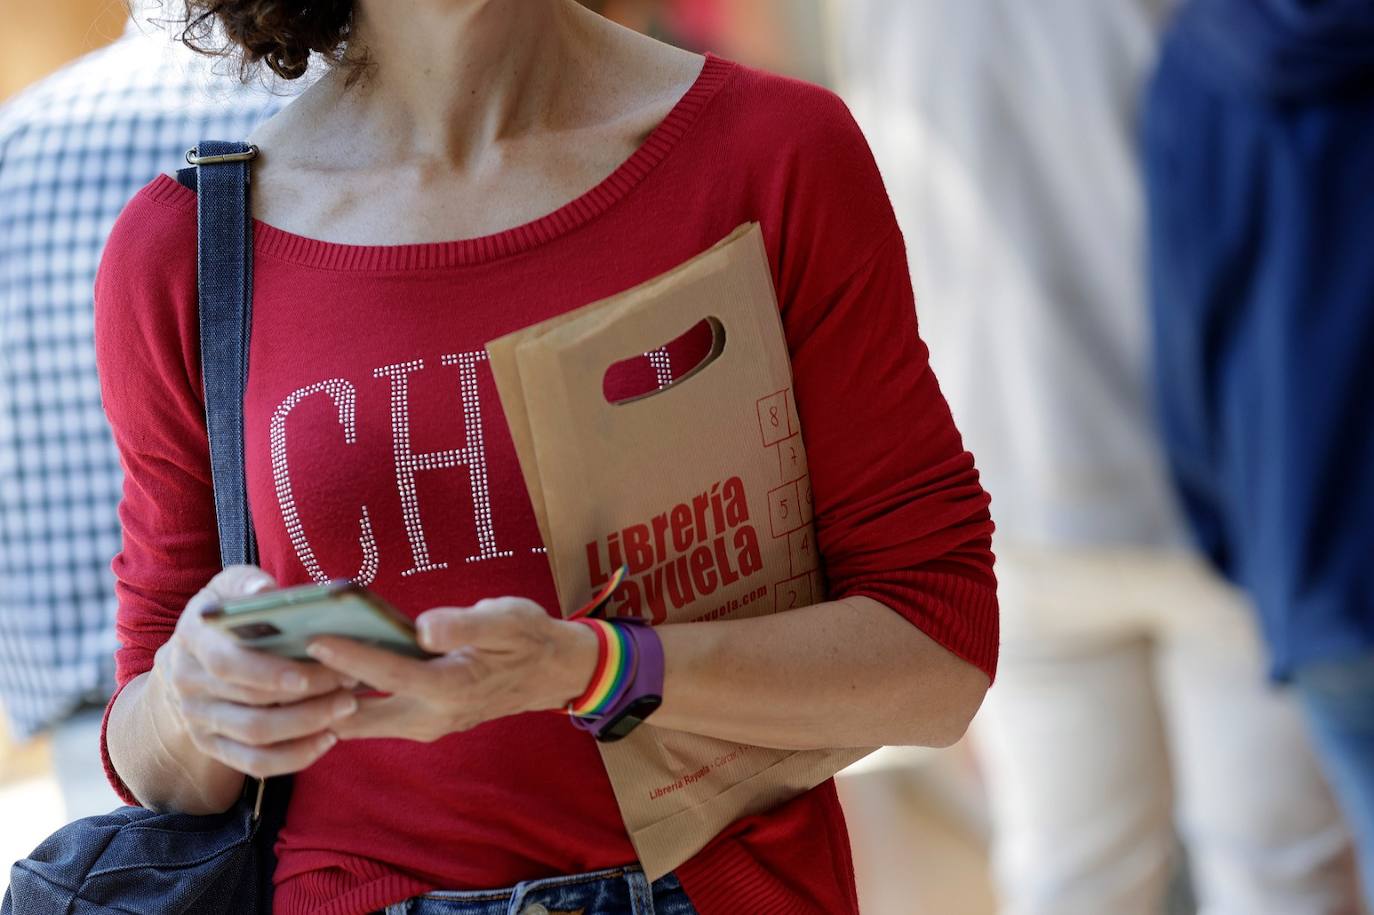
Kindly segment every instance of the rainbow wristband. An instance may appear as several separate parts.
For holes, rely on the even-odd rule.
[[[593,718],[604,714],[619,698],[630,681],[634,665],[634,644],[618,626],[601,619],[582,617],[572,621],[592,628],[597,635],[599,646],[598,664],[585,692],[566,707],[570,715],[580,718]]]

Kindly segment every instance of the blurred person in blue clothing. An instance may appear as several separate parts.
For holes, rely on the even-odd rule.
[[[1348,834],[1312,752],[1297,704],[1265,683],[1263,650],[1249,603],[1193,550],[1171,484],[1151,401],[1144,202],[1138,142],[1138,98],[1155,64],[1161,35],[1175,6],[1171,0],[833,0],[839,85],[874,148],[907,240],[922,323],[935,369],[992,496],[1003,635],[1000,671],[972,732],[990,792],[994,873],[1004,914],[1015,915],[1144,915],[1161,911],[1176,868],[1176,832],[1186,844],[1199,911],[1213,915],[1333,915],[1354,905]]]
[[[1275,677],[1292,682],[1304,705],[1320,755],[1356,835],[1367,899],[1374,907],[1374,3],[1362,0],[1198,0],[1185,5],[1170,29],[1150,91],[1145,121],[1157,385],[1170,463],[1194,536],[1218,569],[1249,591],[1257,605]]]
[[[98,742],[101,714],[113,686],[115,602],[110,562],[120,546],[117,505],[123,484],[118,458],[101,405],[92,338],[93,282],[105,238],[126,200],[161,171],[177,167],[186,149],[205,136],[237,140],[288,100],[262,87],[246,87],[178,44],[146,19],[160,5],[143,0],[119,39],[24,90],[0,107],[0,702],[18,739],[51,732],[55,767],[69,819],[108,811],[119,804],[101,769]]]

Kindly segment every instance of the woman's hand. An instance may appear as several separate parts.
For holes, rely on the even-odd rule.
[[[542,607],[524,598],[505,597],[485,600],[469,608],[435,608],[421,615],[416,622],[421,647],[441,656],[430,660],[416,660],[340,637],[320,637],[311,642],[311,655],[342,677],[351,677],[391,695],[363,698],[358,711],[330,726],[340,738],[401,738],[428,742],[494,719],[525,712],[561,708],[584,691],[594,671],[598,653],[597,637],[587,627],[551,618]]]
[[[202,753],[245,775],[264,777],[300,771],[331,749],[337,739],[329,730],[357,710],[357,702],[351,690],[355,684],[346,677],[314,663],[289,660],[240,646],[232,637],[203,622],[200,611],[215,603],[260,592],[276,585],[272,578],[255,566],[235,566],[224,570],[188,602],[172,637],[157,652],[150,685],[172,719]]]

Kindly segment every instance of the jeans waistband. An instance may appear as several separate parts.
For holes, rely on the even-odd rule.
[[[383,915],[563,915],[696,915],[676,876],[671,874],[651,883],[637,865],[527,881],[505,889],[431,892],[387,907]]]

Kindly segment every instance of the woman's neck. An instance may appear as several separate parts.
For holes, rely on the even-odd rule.
[[[559,78],[567,69],[552,65],[573,52],[572,32],[585,26],[582,9],[567,0],[357,0],[354,35],[345,62],[362,61],[363,70],[352,86],[346,85],[357,70],[347,66],[322,81],[335,102],[354,114],[350,121],[365,123],[372,138],[383,138],[386,147],[375,152],[385,159],[427,158],[462,166],[498,140],[517,135],[557,115],[559,101],[568,91]]]
[[[487,235],[554,211],[611,174],[664,118],[701,71],[701,58],[613,24],[570,0],[358,0],[357,31],[346,57],[364,66],[334,68],[248,137],[265,153],[254,166],[253,205],[257,218],[296,234],[355,244],[381,244]]]

